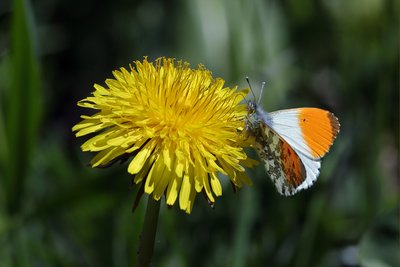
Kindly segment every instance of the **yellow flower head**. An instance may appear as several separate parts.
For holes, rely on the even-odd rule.
[[[93,96],[84,99],[78,103],[79,106],[99,110],[93,116],[80,116],[83,120],[72,128],[77,137],[93,133],[98,133],[82,145],[82,151],[98,152],[91,162],[93,167],[106,166],[122,158],[131,158],[127,171],[134,175],[135,184],[143,183],[144,191],[158,201],[164,193],[167,205],[173,205],[179,196],[180,208],[190,214],[197,193],[203,191],[209,202],[214,203],[214,196],[222,195],[222,187],[218,176],[218,172],[228,176],[235,187],[241,187],[243,183],[252,184],[243,167],[253,164],[243,150],[245,143],[241,134],[246,114],[246,106],[239,103],[248,92],[224,87],[224,80],[212,77],[211,72],[200,66],[196,69],[191,69],[187,63],[167,58],[159,58],[153,63],[144,58],[143,62],[136,61],[129,71],[124,68],[113,72],[114,78],[106,80],[106,88],[95,83]]]

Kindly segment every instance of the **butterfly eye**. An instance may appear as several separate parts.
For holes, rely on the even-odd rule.
[[[253,101],[249,102],[247,106],[247,110],[249,115],[254,114],[256,111],[256,106],[255,102],[251,102]]]

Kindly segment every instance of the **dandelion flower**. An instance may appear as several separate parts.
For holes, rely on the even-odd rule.
[[[122,159],[129,159],[128,172],[134,176],[133,181],[137,184],[142,184],[142,190],[158,201],[164,194],[167,205],[172,206],[179,199],[179,207],[190,214],[197,193],[203,192],[210,204],[215,202],[215,196],[221,196],[222,190],[219,173],[228,177],[235,188],[251,182],[245,172],[244,166],[249,166],[253,163],[242,149],[247,145],[242,133],[246,114],[246,106],[240,103],[247,94],[247,90],[239,91],[224,87],[224,80],[212,77],[211,72],[200,65],[197,69],[191,69],[188,63],[167,58],[160,58],[150,63],[145,57],[142,62],[137,60],[129,70],[122,68],[113,72],[114,78],[105,80],[106,88],[95,83],[93,95],[78,102],[79,106],[97,110],[96,114],[89,116],[80,116],[83,120],[72,128],[77,137],[97,133],[82,145],[82,151],[98,152],[91,161],[92,167],[104,167]]]

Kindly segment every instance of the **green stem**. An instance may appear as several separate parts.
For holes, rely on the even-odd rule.
[[[144,221],[139,243],[138,256],[138,267],[146,267],[150,266],[150,264],[154,249],[154,245],[157,228],[158,216],[159,216],[160,202],[155,200],[149,195],[148,200],[147,207]]]

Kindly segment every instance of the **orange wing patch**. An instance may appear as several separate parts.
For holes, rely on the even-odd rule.
[[[340,125],[338,119],[333,114],[328,111],[316,108],[299,108],[299,123],[302,133],[304,139],[311,151],[313,156],[316,158],[320,158],[324,156],[328,151],[334,140],[339,132]]]
[[[305,177],[305,170],[302,164],[300,159],[290,145],[281,138],[280,139],[281,150],[280,157],[283,164],[282,169],[285,175],[285,179],[287,184],[291,184],[295,189],[304,181]]]

